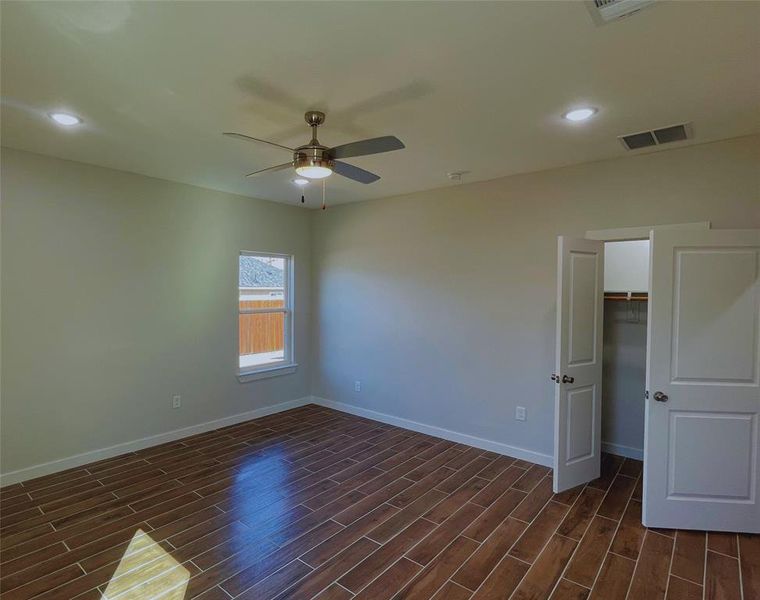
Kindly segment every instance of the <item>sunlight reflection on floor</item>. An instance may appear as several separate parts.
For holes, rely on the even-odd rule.
[[[183,600],[189,579],[189,571],[181,565],[165,550],[146,533],[138,528],[129,544],[102,597],[103,600],[144,600],[148,599],[175,600]]]

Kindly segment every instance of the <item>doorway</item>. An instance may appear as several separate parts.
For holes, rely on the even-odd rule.
[[[584,238],[558,237],[557,346],[554,380],[555,399],[554,492],[564,491],[599,477],[602,450],[644,461],[642,522],[649,527],[760,532],[760,482],[758,426],[760,419],[760,230],[709,230],[709,223],[612,230]],[[649,233],[649,244],[616,245],[605,243],[645,238]],[[605,269],[610,277],[605,286]]]
[[[643,459],[644,438],[647,330],[647,309],[649,286],[649,273],[650,245],[648,240],[639,240],[606,242],[604,253],[604,287],[603,356],[601,406],[601,440],[602,452],[639,460]]]

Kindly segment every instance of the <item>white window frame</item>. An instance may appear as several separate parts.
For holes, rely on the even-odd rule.
[[[236,337],[237,377],[240,382],[246,382],[264,378],[290,374],[295,372],[298,366],[294,359],[294,269],[294,255],[271,252],[240,251],[238,257],[237,297],[238,315],[237,333]],[[285,269],[284,276],[284,294],[285,302],[283,308],[240,309],[239,276],[239,256],[249,256],[265,258],[284,258]],[[284,341],[283,360],[244,368],[240,369],[240,314],[265,314],[267,313],[284,313],[284,328],[283,337]]]

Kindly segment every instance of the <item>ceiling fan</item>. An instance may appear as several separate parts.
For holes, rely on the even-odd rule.
[[[226,132],[222,135],[244,140],[265,143],[292,152],[293,158],[289,162],[249,173],[246,177],[293,168],[299,176],[309,179],[322,179],[334,173],[364,184],[369,184],[379,180],[380,176],[337,159],[347,158],[381,153],[405,148],[404,144],[394,136],[386,136],[358,141],[330,148],[321,144],[317,138],[317,128],[325,122],[325,113],[318,111],[307,111],[305,115],[305,120],[312,130],[312,137],[309,143],[296,148],[292,148],[269,141],[234,132]]]

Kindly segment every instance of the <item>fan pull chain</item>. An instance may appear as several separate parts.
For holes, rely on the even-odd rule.
[[[301,196],[301,203],[304,204],[305,202],[305,198],[303,193]]]
[[[326,183],[325,179],[322,179],[322,207],[321,205],[322,210],[326,210],[326,206],[325,197]]]

